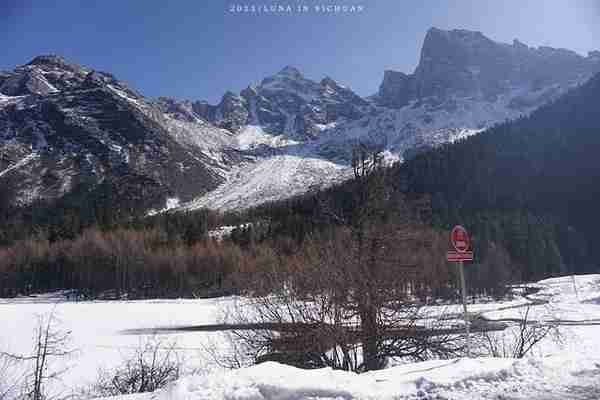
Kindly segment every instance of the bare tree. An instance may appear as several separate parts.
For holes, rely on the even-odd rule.
[[[35,341],[34,354],[32,358],[34,366],[32,377],[31,388],[29,396],[32,400],[41,400],[47,398],[45,395],[45,386],[47,382],[58,379],[66,370],[63,366],[55,370],[52,364],[54,360],[67,357],[74,352],[68,348],[70,340],[70,331],[65,331],[59,328],[60,323],[55,313],[55,309],[48,315],[39,317],[35,335]]]
[[[0,357],[8,360],[13,366],[17,364],[29,371],[24,374],[19,391],[25,393],[20,397],[32,400],[46,400],[50,398],[46,386],[48,382],[58,380],[68,370],[62,365],[58,365],[54,361],[63,360],[73,354],[74,350],[70,349],[70,331],[66,331],[60,328],[60,322],[54,308],[49,314],[38,316],[38,320],[34,335],[33,353],[29,355],[21,355],[6,353],[0,353]]]
[[[363,292],[357,282],[360,278],[359,271],[353,271],[352,252],[348,251],[349,230],[343,229],[328,239],[320,237],[308,241],[302,253],[290,259],[282,259],[282,263],[256,279],[263,286],[267,281],[272,289],[270,294],[241,300],[232,309],[224,322],[234,323],[243,328],[234,331],[232,339],[235,344],[225,363],[227,367],[238,367],[249,362],[275,361],[306,368],[331,367],[335,369],[358,371],[367,370],[364,346],[366,336],[374,342],[374,352],[380,369],[391,358],[407,358],[413,360],[425,360],[433,357],[446,358],[458,355],[462,352],[462,343],[452,334],[442,330],[443,319],[437,320],[423,310],[422,304],[411,296],[398,270],[392,269],[375,282],[376,286],[375,332],[363,333],[364,325],[360,323]]]
[[[430,258],[434,232],[419,220],[420,214],[398,193],[392,193],[385,176],[381,154],[363,146],[355,149],[352,165],[355,177],[351,184],[347,211],[335,211],[333,207],[328,208],[338,226],[306,240],[301,249],[290,257],[276,255],[262,275],[253,277],[250,288],[255,281],[270,288],[270,294],[252,298],[251,302],[239,308],[236,322],[259,329],[237,330],[238,339],[251,344],[256,361],[274,360],[304,367],[328,366],[346,370],[365,371],[383,368],[390,357],[408,357],[419,360],[434,356],[445,357],[458,353],[460,349],[449,335],[424,334],[425,326],[420,322],[422,305],[414,295],[417,273]]]

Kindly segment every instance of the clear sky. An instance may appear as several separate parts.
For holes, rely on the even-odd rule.
[[[516,38],[531,46],[545,45],[572,49],[584,55],[590,50],[600,49],[600,0],[304,0],[223,1],[219,0],[104,0],[98,1],[76,0],[0,0],[0,69],[11,69],[30,60],[36,55],[53,53],[62,55],[70,61],[112,73],[149,97],[164,95],[195,100],[202,98],[216,103],[226,90],[237,91],[289,65],[297,66],[308,78],[320,79],[327,75],[352,88],[362,96],[376,93],[386,68],[411,73],[416,66],[426,30],[433,26],[444,29],[461,28],[480,31],[494,40],[509,42]],[[295,11],[272,13],[230,12],[232,5],[291,5]],[[320,13],[313,8],[320,4],[330,4],[362,6],[364,11],[353,13]],[[296,5],[308,5],[310,12],[297,12]]]

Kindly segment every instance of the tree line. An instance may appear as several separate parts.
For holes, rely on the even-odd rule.
[[[428,238],[429,247],[412,247],[389,241],[385,246],[389,254],[397,254],[394,259],[421,257],[420,266],[409,271],[399,270],[389,261],[388,269],[403,275],[402,288],[423,300],[438,298],[453,299],[456,295],[456,278],[453,268],[445,262],[445,252],[448,248],[448,231],[431,226],[431,209],[429,198],[408,198],[386,183],[392,170],[383,167],[377,158],[379,153],[362,149],[361,157],[374,157],[370,173],[360,172],[346,185],[233,214],[221,214],[206,210],[183,213],[177,212],[139,218],[129,218],[108,226],[79,227],[64,235],[53,235],[44,230],[0,248],[0,295],[8,296],[60,289],[74,290],[77,298],[129,298],[213,296],[233,293],[266,294],[275,287],[271,279],[263,278],[264,271],[287,271],[289,265],[307,263],[320,251],[319,247],[334,243],[340,243],[339,251],[343,253],[342,238],[347,238],[349,232],[363,232],[366,228],[376,236],[388,237],[383,233],[402,220],[419,221],[410,225],[411,234]],[[499,296],[504,294],[506,284],[520,278],[504,248],[491,240],[486,242],[485,253],[469,271],[473,294]],[[216,239],[209,236],[210,229],[227,223],[239,226],[226,238]],[[53,232],[64,232],[59,225],[50,227]],[[263,288],[258,290],[257,281]]]

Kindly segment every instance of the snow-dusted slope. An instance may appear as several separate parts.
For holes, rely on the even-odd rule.
[[[522,96],[532,94],[525,88],[515,88],[491,102],[480,98],[452,98],[443,102],[421,101],[413,101],[408,105],[398,109],[378,108],[370,115],[357,120],[341,124],[332,129],[325,130],[321,136],[324,145],[352,143],[356,141],[369,141],[382,145],[392,152],[401,155],[407,150],[419,146],[428,145],[432,146],[470,136],[497,123],[516,118],[532,111],[544,102],[543,100],[533,101],[530,106],[517,109],[510,104]],[[555,90],[561,93],[568,89],[560,87]],[[542,98],[546,90],[540,90],[539,97]]]
[[[387,70],[377,95],[362,99],[344,86],[327,77],[318,82],[306,78],[298,69],[288,66],[279,72],[244,90],[238,95],[228,91],[219,105],[211,106],[204,103],[196,105],[199,114],[214,124],[230,130],[236,137],[235,148],[249,156],[244,163],[236,166],[217,189],[183,206],[186,210],[201,207],[232,209],[242,208],[304,192],[311,187],[330,185],[349,175],[351,149],[358,143],[371,144],[386,151],[388,159],[399,160],[414,155],[415,151],[468,137],[496,124],[525,115],[584,81],[600,69],[598,58],[590,54],[587,58],[566,50],[546,48],[531,48],[517,41],[512,44],[497,43],[476,32],[461,30],[445,31],[431,28],[426,35],[419,65],[412,75]]]
[[[227,181],[209,193],[185,205],[185,209],[194,209],[207,207],[228,210],[249,207],[266,202],[278,200],[304,193],[313,188],[342,181],[350,177],[351,170],[343,165],[319,158],[314,154],[280,154],[258,159],[235,168],[227,177]]]
[[[216,128],[202,119],[179,120],[177,115],[165,112],[154,102],[144,97],[110,74],[68,63],[59,56],[40,56],[10,72],[0,74],[0,178],[11,185],[15,196],[12,201],[26,204],[38,199],[58,199],[75,188],[85,186],[90,194],[102,184],[109,185],[118,199],[135,199],[140,212],[149,207],[162,208],[168,198],[179,197],[187,201],[213,188],[223,180],[223,176],[238,159],[227,151],[232,140],[230,132]]]
[[[213,191],[183,206],[186,210],[204,207],[230,210],[250,207],[263,202],[281,199],[306,192],[310,187],[331,185],[351,176],[350,159],[353,147],[358,143],[369,143],[384,149],[390,160],[402,160],[408,151],[455,141],[477,133],[497,123],[516,118],[532,111],[550,98],[566,91],[577,82],[573,82],[565,86],[553,85],[533,91],[525,87],[515,87],[491,101],[475,97],[454,97],[441,102],[432,100],[415,101],[397,110],[372,104],[369,113],[355,120],[341,119],[337,122],[322,126],[318,136],[309,140],[299,138],[288,131],[275,132],[259,125],[249,125],[242,127],[235,137],[233,144],[238,150],[253,155],[236,167],[225,177],[226,181]],[[529,102],[523,103],[522,98],[527,98]]]

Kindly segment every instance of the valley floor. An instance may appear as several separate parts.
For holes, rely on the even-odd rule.
[[[358,375],[351,373],[327,369],[306,371],[274,363],[268,363],[232,371],[217,368],[206,361],[206,348],[211,347],[225,351],[227,347],[223,335],[218,332],[179,333],[161,336],[159,340],[173,344],[188,366],[196,371],[156,393],[120,397],[119,400],[171,399],[176,400],[225,399],[230,400],[367,399],[600,399],[600,347],[597,343],[600,332],[600,274],[547,279],[531,285],[540,290],[536,293],[505,302],[472,304],[468,310],[490,320],[509,320],[521,317],[527,304],[533,303],[529,318],[560,324],[560,340],[548,337],[524,359],[496,358],[481,357],[472,359],[436,360],[417,363],[395,365],[385,370]],[[222,322],[226,316],[223,310],[236,302],[235,298],[200,300],[169,300],[114,302],[66,302],[59,296],[46,295],[38,297],[0,300],[0,318],[5,329],[0,331],[0,349],[14,353],[27,353],[31,351],[36,315],[54,310],[61,320],[61,327],[72,332],[72,348],[79,350],[68,360],[60,361],[69,369],[60,382],[54,383],[53,391],[67,395],[76,387],[83,387],[93,382],[99,368],[109,368],[116,365],[139,345],[142,337],[122,334],[123,330],[171,326],[212,324]],[[460,306],[435,306],[430,309],[435,314],[459,312]]]

